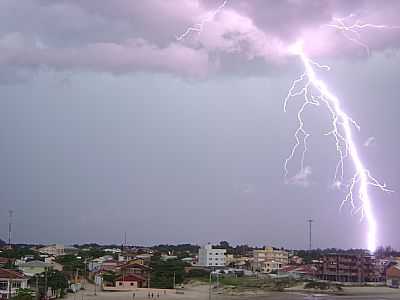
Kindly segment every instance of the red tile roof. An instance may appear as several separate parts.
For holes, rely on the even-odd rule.
[[[8,269],[0,268],[0,278],[3,279],[26,279],[25,275],[24,274],[17,271]]]

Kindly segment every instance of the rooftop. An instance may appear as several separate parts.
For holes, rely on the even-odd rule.
[[[13,270],[0,268],[0,278],[3,279],[26,279],[25,275],[17,271]]]

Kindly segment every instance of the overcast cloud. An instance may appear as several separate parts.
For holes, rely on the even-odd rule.
[[[397,172],[399,164],[398,117],[400,24],[398,20],[400,1],[356,0],[227,1],[226,6],[206,22],[201,33],[193,32],[181,41],[176,38],[188,28],[206,19],[223,1],[169,0],[1,0],[0,5],[0,89],[2,104],[0,111],[0,176],[2,209],[0,215],[0,237],[6,237],[7,209],[15,209],[15,240],[19,242],[120,242],[126,230],[131,243],[186,242],[204,243],[208,241],[229,240],[235,243],[266,244],[300,248],[306,246],[306,218],[316,219],[315,244],[320,247],[365,247],[365,224],[345,210],[338,212],[344,191],[332,188],[336,158],[334,142],[324,134],[329,127],[327,111],[322,108],[307,110],[307,127],[311,134],[305,171],[295,164],[290,166],[290,185],[283,177],[283,163],[294,141],[297,102],[291,103],[287,114],[283,113],[282,102],[292,82],[302,71],[298,61],[287,53],[288,46],[302,39],[306,52],[316,60],[330,65],[333,70],[321,76],[343,101],[344,106],[363,128],[356,138],[368,168],[396,191],[400,183]],[[379,227],[379,243],[400,247],[395,227],[400,206],[396,193],[388,194],[372,191]],[[360,28],[360,34],[335,28],[342,17],[345,24],[387,24],[386,28]],[[374,142],[363,146],[373,136]]]

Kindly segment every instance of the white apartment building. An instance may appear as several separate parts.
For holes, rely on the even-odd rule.
[[[200,266],[215,267],[221,267],[225,266],[225,259],[226,249],[214,249],[213,250],[212,245],[209,244],[204,247],[199,249],[198,261],[198,265]]]

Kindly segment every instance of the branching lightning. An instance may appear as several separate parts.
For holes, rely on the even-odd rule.
[[[284,110],[286,111],[288,101],[292,98],[298,96],[304,96],[304,101],[299,110],[297,115],[299,126],[295,132],[294,136],[296,141],[289,156],[285,161],[284,167],[286,177],[288,173],[287,165],[293,158],[298,147],[302,144],[304,148],[301,154],[301,168],[304,169],[304,160],[307,149],[307,139],[310,135],[304,128],[304,123],[302,115],[307,106],[325,104],[331,114],[332,128],[326,135],[333,136],[339,158],[335,174],[335,182],[342,183],[344,175],[344,160],[348,157],[354,165],[355,173],[347,187],[347,194],[342,202],[341,207],[346,203],[351,203],[353,214],[360,213],[362,218],[366,218],[368,225],[367,239],[368,249],[372,252],[376,249],[377,241],[376,242],[377,227],[372,205],[368,190],[369,186],[373,186],[383,191],[390,192],[386,185],[381,183],[371,175],[368,169],[366,169],[360,157],[353,137],[352,128],[360,129],[358,124],[343,111],[339,100],[328,88],[324,82],[317,77],[315,69],[324,70],[329,70],[328,66],[320,65],[308,58],[303,49],[301,41],[290,48],[290,52],[300,58],[306,71],[297,79],[293,83],[284,102]],[[358,199],[361,204],[356,204]]]
[[[349,16],[341,18],[335,17],[332,19],[332,23],[324,25],[336,29],[341,32],[344,37],[348,40],[364,48],[368,55],[370,55],[370,49],[368,45],[363,41],[361,35],[361,31],[367,29],[375,29],[379,30],[392,29],[400,29],[400,26],[393,26],[382,24],[378,24],[364,23],[360,20],[356,20],[349,24],[346,24],[357,16],[354,14],[350,14]]]
[[[195,24],[190,27],[187,28],[186,31],[176,37],[177,40],[180,41],[184,39],[190,34],[193,32],[201,33],[203,31],[204,25],[208,22],[212,21],[218,13],[220,13],[224,8],[228,2],[228,0],[224,0],[221,5],[214,10],[208,13],[207,14],[199,23]]]
[[[308,150],[307,141],[310,136],[304,126],[303,114],[306,108],[311,105],[315,106],[324,105],[329,110],[332,127],[325,135],[333,137],[338,155],[338,162],[335,169],[334,183],[338,188],[345,187],[346,195],[340,206],[340,210],[347,202],[352,206],[352,214],[360,214],[362,219],[366,219],[368,227],[367,236],[367,246],[371,253],[375,251],[377,244],[377,225],[369,193],[369,187],[374,187],[385,192],[392,192],[384,183],[380,183],[366,168],[359,155],[353,136],[353,129],[360,130],[360,126],[342,109],[339,99],[330,91],[325,83],[317,77],[316,70],[329,71],[329,66],[319,64],[308,57],[303,48],[302,42],[298,42],[288,49],[288,54],[298,56],[304,67],[304,73],[294,80],[284,101],[284,111],[286,112],[289,100],[296,97],[303,97],[304,101],[297,113],[298,127],[294,133],[295,143],[284,163],[284,174],[286,179],[289,174],[288,165],[294,158],[299,147],[302,147],[300,162],[300,171],[305,173],[306,168],[304,162]],[[325,25],[339,31],[348,40],[364,48],[369,56],[371,50],[366,43],[362,40],[361,33],[364,29],[400,29],[400,26],[379,25],[362,22],[358,20],[351,22],[356,16],[352,14],[343,18],[333,18],[331,23]],[[187,28],[185,32],[176,37],[179,42],[194,32],[199,33],[203,31],[206,22],[210,22],[227,4],[229,0],[224,0],[220,6],[206,15],[199,23]],[[344,166],[346,158],[350,160],[354,166],[355,173],[350,180],[348,184],[344,184]]]

